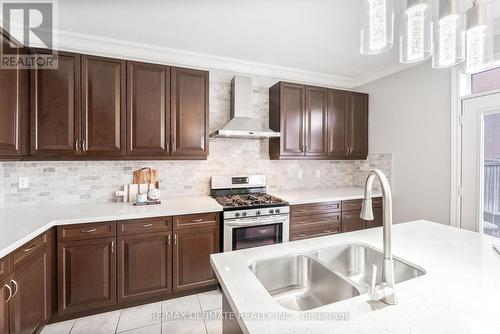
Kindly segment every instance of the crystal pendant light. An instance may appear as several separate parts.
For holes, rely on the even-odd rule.
[[[429,58],[432,54],[432,9],[430,0],[404,0],[401,5],[400,45],[400,63],[412,63],[421,61]]]
[[[433,31],[433,57],[432,66],[435,68],[444,68],[456,65],[464,61],[464,45],[463,16],[459,0],[435,0]]]
[[[394,7],[393,0],[362,0],[362,12],[360,36],[360,53],[366,55],[372,55],[382,53],[388,50],[392,47],[393,43],[394,17]]]
[[[491,66],[493,62],[493,44],[492,9],[488,3],[480,3],[474,1],[473,6],[466,11],[466,31],[465,35],[466,41],[466,64],[465,69],[467,73],[474,73],[485,69]]]

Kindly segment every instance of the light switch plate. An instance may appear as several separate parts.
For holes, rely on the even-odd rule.
[[[29,178],[27,177],[19,177],[18,182],[18,188],[21,189],[25,189],[29,188]]]
[[[321,177],[321,173],[319,169],[317,169],[315,173],[316,177],[316,178],[320,178]]]
[[[298,178],[301,179],[303,178],[303,171],[304,170],[300,169],[298,171]]]

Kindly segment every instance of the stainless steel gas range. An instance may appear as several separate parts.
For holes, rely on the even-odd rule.
[[[289,241],[289,207],[288,203],[276,197],[266,194],[266,175],[247,175],[245,176],[213,176],[211,182],[211,196],[215,198],[217,202],[223,206],[222,220],[223,246],[224,251],[230,251],[285,242]]]

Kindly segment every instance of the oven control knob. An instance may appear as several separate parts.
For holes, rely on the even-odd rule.
[[[280,213],[280,209],[275,209],[275,213],[278,214]]]
[[[259,210],[257,210],[256,213],[256,215],[261,215],[261,211]]]
[[[244,211],[242,214],[243,217],[246,217],[247,215],[246,211],[245,213]]]
[[[273,214],[274,212],[273,208],[272,210],[271,208],[269,211],[270,214]]]
[[[238,212],[236,212],[235,215],[235,217],[240,217],[240,213]]]

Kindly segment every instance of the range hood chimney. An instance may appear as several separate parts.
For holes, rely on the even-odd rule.
[[[262,126],[262,122],[259,120],[251,117],[252,113],[252,81],[250,77],[236,76],[232,79],[231,86],[231,119],[223,128],[210,134],[210,137],[229,138],[253,138],[258,139],[265,138],[280,137],[280,133],[271,130]]]

